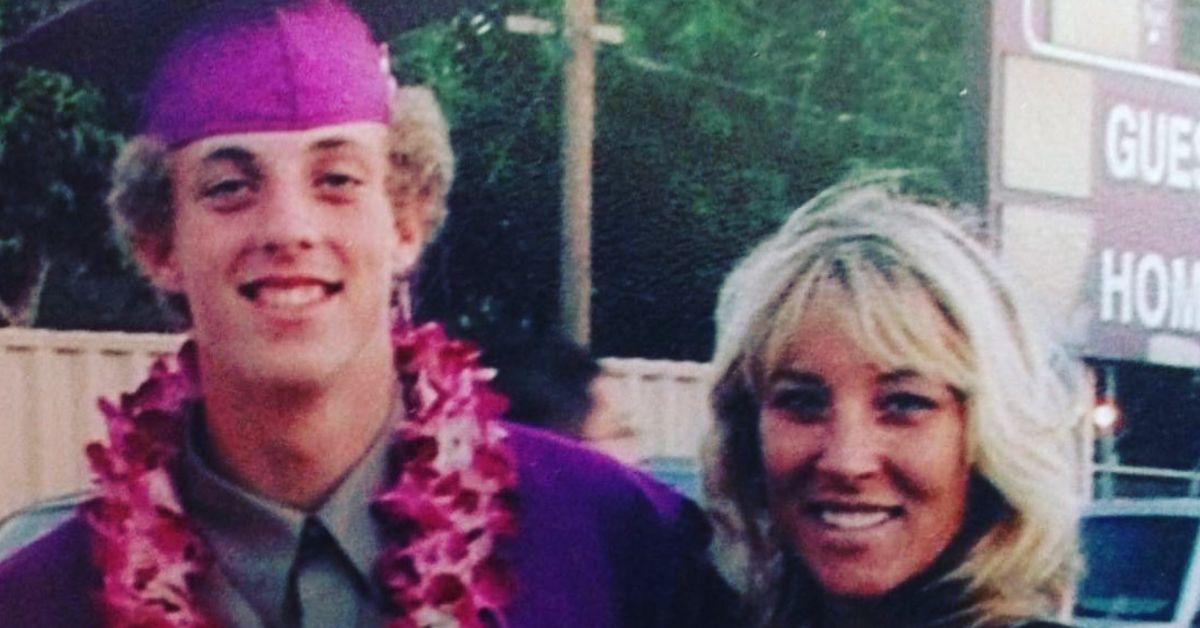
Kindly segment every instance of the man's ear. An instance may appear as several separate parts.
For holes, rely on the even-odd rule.
[[[427,217],[430,213],[432,202],[432,194],[423,190],[409,196],[403,207],[397,208],[395,215],[395,226],[399,246],[393,251],[393,265],[399,275],[406,276],[415,268],[424,249],[429,230]]]
[[[182,293],[182,278],[175,257],[173,247],[168,237],[143,235],[131,238],[131,249],[134,257],[143,274],[149,279],[154,286],[160,290],[171,293]]]

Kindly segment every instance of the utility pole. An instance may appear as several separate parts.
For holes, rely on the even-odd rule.
[[[586,346],[590,344],[591,283],[591,238],[592,174],[595,106],[595,50],[591,31],[596,15],[594,0],[564,0],[565,35],[569,44],[569,58],[564,73],[564,112],[562,238],[562,254],[560,258],[560,309],[564,331],[579,344]]]
[[[623,33],[619,27],[596,23],[595,0],[563,0],[563,35],[568,42],[569,58],[564,69],[564,134],[562,154],[562,174],[563,197],[561,215],[560,291],[559,296],[561,324],[568,336],[585,347],[590,344],[591,282],[591,251],[592,177],[595,107],[595,43],[599,41],[615,44],[623,42]],[[544,35],[552,34],[556,31],[554,23],[527,16],[508,16],[505,29],[515,33]]]

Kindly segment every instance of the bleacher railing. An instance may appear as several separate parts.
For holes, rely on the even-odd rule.
[[[1180,497],[1200,497],[1200,471],[1131,466],[1115,464],[1096,464],[1093,477],[1094,499],[1123,498]]]

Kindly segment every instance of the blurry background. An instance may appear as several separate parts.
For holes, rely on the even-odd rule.
[[[817,190],[858,169],[898,166],[919,170],[913,185],[956,201],[978,201],[982,168],[968,144],[968,80],[963,46],[971,17],[955,4],[931,0],[782,1],[716,0],[667,1],[602,0],[596,21],[622,28],[624,42],[596,44],[593,233],[592,348],[597,355],[706,360],[713,344],[711,313],[720,279],[747,248]],[[558,326],[563,75],[568,56],[560,0],[502,1],[392,40],[393,65],[404,80],[433,86],[451,120],[459,166],[447,228],[428,255],[419,291],[418,315],[445,321],[458,332],[481,340],[541,335]],[[150,293],[111,243],[103,203],[108,169],[122,139],[112,132],[124,113],[81,85],[45,72],[0,67],[0,326],[33,326],[60,329],[154,331],[166,329]],[[20,32],[63,2],[0,0],[0,41]],[[504,19],[515,14],[548,20],[556,31],[538,36],[508,31]]]

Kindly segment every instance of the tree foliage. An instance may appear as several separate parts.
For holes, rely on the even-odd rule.
[[[817,190],[861,169],[901,167],[916,170],[915,186],[954,201],[971,200],[969,185],[982,166],[970,158],[966,125],[963,8],[935,0],[817,0],[801,3],[772,0],[604,0],[600,19],[624,27],[626,43],[599,46],[594,184],[593,337],[599,354],[704,359],[712,348],[712,307],[722,277],[747,248]],[[558,0],[496,0],[487,11],[398,36],[391,41],[395,66],[404,80],[431,84],[450,115],[459,167],[446,230],[426,256],[417,312],[486,341],[549,330],[558,324],[557,306],[561,169],[561,78],[568,51],[561,37],[517,35],[503,30],[503,15],[531,14],[557,22],[562,11]],[[23,225],[0,236],[53,244],[53,255],[92,259],[85,251],[102,241],[99,206],[102,176],[115,143],[93,123],[104,117],[93,97],[56,77],[5,71],[0,111],[17,111],[2,123],[3,224]],[[102,281],[80,270],[52,279],[46,302],[66,311],[82,292],[118,301],[111,309],[127,320],[145,299],[114,272]],[[33,189],[9,194],[9,182],[32,176]],[[28,81],[24,92],[6,87]],[[29,134],[25,144],[7,138]]]
[[[713,305],[721,278],[748,247],[816,191],[859,170],[901,167],[915,171],[911,183],[921,191],[955,201],[970,200],[968,183],[981,166],[967,159],[962,9],[935,1],[857,0],[848,3],[717,0],[654,2],[606,0],[600,17],[623,26],[629,39],[619,47],[600,46],[597,74],[598,105],[594,179],[593,336],[598,353],[704,360],[711,349]],[[557,324],[557,291],[561,64],[567,59],[562,40],[505,33],[498,16],[525,12],[558,20],[558,2],[496,3],[493,12],[401,45],[400,66],[418,49],[440,49],[436,71],[419,66],[415,76],[434,85],[453,114],[461,178],[454,198],[452,221],[422,288],[427,316],[455,319],[467,332],[486,338]]]
[[[78,86],[66,77],[48,72],[3,66],[0,70],[0,324],[23,325],[64,319],[69,326],[103,326],[103,321],[128,327],[131,312],[148,311],[147,295],[109,237],[110,225],[103,204],[109,168],[120,142],[107,106],[98,93]],[[0,44],[56,8],[55,3],[0,2]],[[53,289],[66,285],[79,288],[68,295]],[[124,308],[118,297],[137,294]],[[107,284],[108,290],[100,294],[93,287]]]

